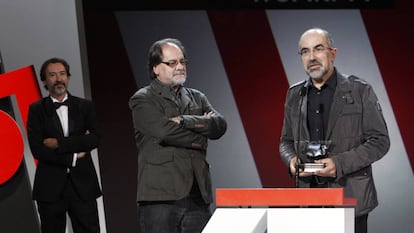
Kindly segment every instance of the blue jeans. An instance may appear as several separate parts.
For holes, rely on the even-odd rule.
[[[197,200],[187,197],[177,201],[140,202],[138,206],[140,229],[140,233],[200,233],[207,223],[211,216],[211,212],[208,204],[205,204],[204,201]]]

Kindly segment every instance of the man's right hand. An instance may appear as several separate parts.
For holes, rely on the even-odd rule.
[[[296,163],[298,159],[298,157],[296,156],[294,157],[290,160],[290,172],[292,176],[295,176],[296,174]],[[312,175],[313,173],[308,172],[304,172],[303,169],[300,168],[299,171],[299,175],[300,177],[304,177]],[[299,164],[301,164],[300,158],[299,160]]]

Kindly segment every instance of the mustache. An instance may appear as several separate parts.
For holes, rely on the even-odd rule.
[[[184,75],[187,73],[184,71],[181,71],[177,72],[173,74],[174,76],[179,75]]]
[[[62,82],[58,81],[56,81],[53,86],[54,87],[55,87],[59,85],[64,85],[62,86],[66,87],[66,84]]]
[[[308,63],[307,68],[309,68],[314,65],[318,65],[322,66],[322,62],[321,64],[320,62],[315,60],[316,61],[310,61],[312,62]]]

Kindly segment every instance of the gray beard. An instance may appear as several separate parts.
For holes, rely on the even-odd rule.
[[[185,83],[186,79],[186,78],[182,80],[180,80],[178,81],[173,79],[172,82],[172,86],[183,85]]]
[[[60,96],[66,93],[66,87],[63,89],[56,88],[54,85],[53,89],[53,93],[57,96]]]
[[[328,71],[324,68],[319,69],[321,70],[309,72],[309,71],[306,72],[311,78],[317,80],[322,79],[322,78],[327,72]]]

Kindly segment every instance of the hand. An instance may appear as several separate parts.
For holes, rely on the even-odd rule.
[[[43,145],[50,149],[57,149],[58,147],[58,142],[56,138],[47,138],[43,140]]]
[[[204,116],[209,116],[207,117],[214,116],[217,114],[215,112],[211,111],[209,112],[204,113]]]
[[[179,125],[180,125],[182,120],[183,120],[183,118],[179,116],[175,117],[170,118],[170,120],[174,122]]]
[[[76,155],[77,159],[82,158],[86,155],[86,152],[81,152],[77,153],[77,157]]]
[[[336,177],[336,166],[332,158],[326,158],[322,159],[313,161],[316,163],[325,164],[325,168],[322,169],[315,172],[315,175],[326,177]]]
[[[296,156],[294,157],[290,160],[290,171],[292,176],[295,176],[296,174],[296,163],[298,159],[298,157]],[[304,177],[312,175],[312,173],[306,172],[303,171],[303,169],[299,169],[299,175],[300,177]],[[300,158],[299,160],[299,164],[301,164]]]

